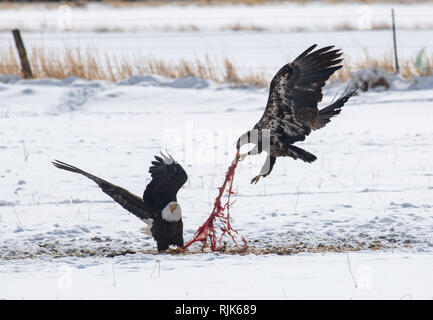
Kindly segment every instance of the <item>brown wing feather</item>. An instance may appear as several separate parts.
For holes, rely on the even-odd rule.
[[[341,112],[341,109],[348,100],[356,93],[356,89],[352,87],[348,86],[344,91],[338,99],[328,106],[320,110],[318,115],[318,119],[317,126],[315,129],[319,129],[323,127],[328,123],[329,123],[331,118],[337,115]]]
[[[274,77],[271,82],[268,102],[264,113],[260,121],[256,124],[255,128],[270,129],[273,134],[283,135],[287,138],[289,143],[302,140],[310,133],[312,129],[316,129],[318,125],[318,110],[317,106],[322,98],[322,88],[325,83],[334,72],[342,67],[339,63],[342,62],[340,50],[332,50],[333,46],[326,47],[313,51],[317,45],[313,45],[305,51],[290,63],[283,66]]]
[[[61,169],[81,174],[94,181],[102,190],[102,191],[108,195],[125,209],[142,219],[154,219],[155,215],[155,211],[151,206],[146,203],[139,197],[120,187],[110,183],[98,177],[84,171],[78,168],[57,160],[52,162],[54,166]]]

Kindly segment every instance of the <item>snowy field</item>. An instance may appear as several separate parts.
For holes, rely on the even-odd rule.
[[[0,201],[0,298],[223,298],[399,298],[407,294],[417,298],[432,297],[431,255],[433,244],[432,183],[433,91],[430,78],[404,89],[402,82],[391,91],[364,93],[353,98],[341,114],[325,128],[313,133],[302,145],[319,157],[312,165],[288,159],[279,159],[272,174],[253,186],[248,182],[260,169],[264,157],[252,157],[239,165],[235,178],[235,185],[238,192],[232,213],[234,227],[249,240],[250,248],[264,255],[227,255],[221,254],[155,255],[155,244],[152,238],[141,233],[142,223],[110,200],[89,179],[53,168],[49,161],[55,159],[66,161],[140,194],[149,180],[147,170],[153,154],[166,147],[189,173],[189,180],[177,196],[183,208],[185,239],[189,240],[211,211],[211,206],[226,169],[234,155],[236,136],[253,125],[261,115],[267,98],[267,90],[231,88],[196,79],[168,80],[145,75],[115,84],[77,79],[57,80],[12,81],[0,85],[0,146],[2,154]],[[339,86],[326,89],[325,101],[331,101]],[[175,277],[179,282],[167,297],[165,289]],[[355,283],[350,273],[346,254],[334,251],[348,251]],[[256,282],[249,287],[248,275],[255,277]],[[234,286],[228,296],[226,286]],[[213,290],[203,289],[203,282]]]
[[[433,22],[431,18],[432,3],[393,4],[371,4],[363,7],[357,3],[325,5],[318,2],[300,5],[287,3],[261,6],[189,6],[183,7],[169,6],[112,8],[108,6],[90,5],[85,8],[73,7],[68,11],[35,7],[16,9],[0,10],[0,44],[2,48],[15,47],[10,30],[12,26],[20,29],[30,57],[34,48],[61,52],[65,48],[97,49],[102,57],[115,55],[121,61],[122,55],[149,58],[160,58],[168,62],[184,59],[189,61],[204,60],[208,55],[217,70],[224,67],[224,59],[228,57],[234,64],[238,72],[261,71],[269,78],[285,63],[313,43],[324,45],[332,44],[344,49],[345,57],[352,64],[365,57],[365,52],[381,60],[385,55],[392,57],[393,39],[391,29],[391,8],[395,8],[398,52],[401,61],[415,57],[424,47],[429,57],[433,49]]]
[[[0,29],[9,30],[12,24],[24,30],[37,33],[43,31],[58,31],[59,27],[79,31],[90,31],[109,32],[118,31],[141,32],[170,31],[216,31],[244,29],[270,31],[332,31],[330,30],[381,28],[391,25],[391,8],[394,8],[399,28],[407,29],[433,29],[433,23],[431,17],[431,3],[416,2],[403,4],[399,3],[371,3],[364,5],[357,3],[335,3],[331,5],[318,1],[305,3],[279,3],[255,6],[239,5],[191,6],[126,6],[118,8],[97,4],[89,4],[85,7],[75,7],[61,6],[57,7],[29,6],[22,8],[16,8],[4,9],[0,11]]]
[[[233,227],[248,240],[249,250],[241,254],[201,253],[198,244],[184,254],[156,254],[156,245],[151,237],[142,233],[143,223],[116,204],[91,181],[81,176],[56,169],[50,162],[55,159],[67,162],[140,195],[149,181],[148,168],[154,154],[167,149],[188,173],[189,179],[177,196],[183,211],[184,237],[187,242],[210,214],[217,191],[234,156],[236,138],[255,124],[262,114],[267,100],[268,89],[240,88],[194,78],[168,79],[150,75],[139,75],[117,83],[76,79],[21,80],[13,76],[0,76],[0,299],[130,298],[135,299],[366,299],[433,299],[433,77],[412,81],[395,79],[389,91],[362,92],[350,100],[340,115],[324,128],[313,133],[298,145],[318,156],[312,165],[290,159],[278,159],[271,175],[255,185],[248,184],[264,163],[264,156],[252,156],[239,164],[235,176],[236,201],[231,210]],[[208,54],[217,58],[228,57],[244,68],[264,69],[270,76],[285,62],[313,43],[338,45],[351,58],[362,57],[364,48],[374,56],[382,57],[392,46],[392,37],[388,30],[334,31],[348,20],[358,22],[358,6],[346,4],[331,6],[287,4],[283,6],[251,7],[185,8],[157,7],[147,10],[126,8],[119,11],[108,32],[94,32],[112,20],[113,10],[94,6],[84,9],[72,8],[71,32],[56,32],[58,12],[42,9],[0,10],[2,30],[14,25],[22,28],[27,48],[93,47],[112,54],[137,52],[170,60],[201,58]],[[424,47],[429,55],[432,49],[431,4],[394,5],[401,28],[398,35],[400,57],[411,57]],[[389,6],[372,4],[373,23],[389,23]],[[335,83],[325,88],[324,106],[345,88],[345,84]],[[237,33],[223,28],[236,23],[261,26],[265,31],[244,30]],[[6,48],[11,42],[10,31],[0,35],[0,44]],[[197,30],[179,30],[186,24],[197,26]],[[318,25],[318,15],[327,17]],[[307,25],[303,32],[293,31]]]
[[[345,59],[351,64],[365,60],[366,54],[382,60],[386,55],[392,59],[393,55],[393,43],[392,34],[389,30],[365,31],[356,30],[352,31],[308,32],[259,32],[251,31],[229,32],[184,32],[122,33],[64,32],[36,34],[24,32],[22,35],[31,57],[33,48],[42,48],[52,52],[61,52],[65,48],[81,48],[84,52],[89,49],[94,55],[100,54],[102,66],[105,62],[105,55],[116,57],[120,61],[123,55],[130,57],[135,55],[144,59],[151,58],[157,58],[167,62],[176,62],[182,59],[189,61],[199,60],[204,61],[206,56],[210,58],[217,72],[224,67],[224,59],[227,58],[234,63],[238,72],[263,72],[270,79],[281,66],[297,56],[301,52],[312,44],[316,43],[320,46],[326,46],[331,44],[343,49]],[[399,30],[397,38],[398,42],[398,53],[401,61],[415,57],[424,47],[428,58],[433,51],[433,29],[431,30]],[[12,33],[0,33],[0,45],[4,48],[14,47]]]

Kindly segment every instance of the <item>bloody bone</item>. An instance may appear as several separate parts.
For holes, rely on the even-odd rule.
[[[193,239],[186,244],[182,249],[186,249],[195,242],[202,242],[202,252],[204,251],[209,239],[211,251],[219,250],[218,244],[221,247],[221,242],[224,235],[229,235],[237,247],[240,247],[235,238],[235,234],[241,237],[243,243],[242,247],[246,248],[247,242],[245,238],[239,235],[237,231],[233,229],[230,223],[230,207],[234,202],[230,204],[230,196],[234,193],[232,189],[235,170],[237,166],[239,158],[239,151],[238,151],[234,160],[227,171],[223,185],[219,188],[219,192],[214,203],[213,211],[203,225],[198,228]],[[222,233],[219,239],[217,237],[214,222],[219,221],[221,225],[220,228]],[[226,189],[228,185],[227,193],[228,193],[227,201],[223,206],[221,203],[221,199]],[[227,214],[223,213],[227,210]]]

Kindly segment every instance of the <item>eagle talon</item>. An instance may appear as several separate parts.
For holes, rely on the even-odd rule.
[[[255,177],[251,180],[251,182],[249,183],[254,184],[252,183],[256,184],[257,184],[257,183],[262,176],[263,175],[259,175]]]

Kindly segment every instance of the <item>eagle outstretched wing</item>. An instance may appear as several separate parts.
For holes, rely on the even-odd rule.
[[[186,173],[182,166],[175,161],[170,155],[167,157],[161,153],[162,158],[158,156],[155,156],[156,161],[152,161],[152,165],[149,169],[152,178],[151,182],[147,185],[143,195],[143,199],[151,204],[156,206],[162,203],[167,203],[175,199],[178,191],[184,185],[188,178]]]
[[[260,121],[256,124],[255,129],[271,129],[271,135],[284,136],[289,144],[298,141],[302,141],[312,130],[319,129],[321,124],[318,120],[319,111],[317,107],[322,98],[322,88],[325,83],[334,72],[342,67],[340,57],[342,54],[339,49],[332,50],[335,46],[329,46],[313,51],[317,45],[313,45],[306,50],[292,62],[285,65],[280,69],[271,81],[269,96],[267,105],[264,113]]]
[[[139,197],[120,187],[110,183],[100,178],[82,170],[78,168],[57,160],[52,162],[54,166],[61,169],[81,174],[94,181],[102,190],[102,191],[108,195],[125,209],[142,219],[154,219],[156,214],[156,210],[148,203],[144,201]]]

